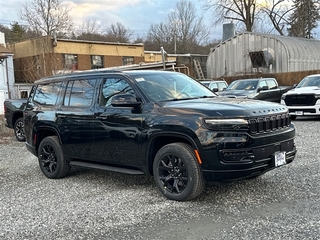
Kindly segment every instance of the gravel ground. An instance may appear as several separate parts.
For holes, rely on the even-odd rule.
[[[295,121],[297,130],[296,141],[298,153],[293,163],[274,170],[253,180],[247,180],[227,185],[207,187],[203,194],[196,200],[188,202],[178,202],[167,200],[160,194],[151,178],[143,176],[133,176],[87,169],[74,169],[71,175],[66,178],[57,180],[47,179],[40,171],[36,158],[26,150],[24,143],[18,143],[12,136],[0,138],[0,239],[41,239],[45,240],[94,239],[233,239],[320,239],[320,212],[319,139],[320,119],[307,118]]]

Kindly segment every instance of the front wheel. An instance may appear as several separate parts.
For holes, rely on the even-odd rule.
[[[162,147],[157,153],[153,165],[153,171],[155,183],[164,196],[171,200],[184,201],[190,200],[196,198],[203,190],[205,185],[201,169],[196,159],[195,155],[191,146],[184,143],[172,143]]]
[[[62,150],[61,146],[57,137],[58,136],[51,136],[44,138],[39,145],[38,156],[39,165],[41,170],[46,177],[55,179],[59,178],[63,178],[69,174],[71,168],[69,164],[66,160]]]
[[[14,133],[17,140],[21,142],[24,142],[25,140],[24,123],[23,118],[18,118],[20,119],[17,119],[14,125]]]

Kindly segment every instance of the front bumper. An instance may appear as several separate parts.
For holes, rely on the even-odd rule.
[[[221,142],[214,145],[209,145],[203,148],[201,152],[202,164],[202,171],[207,182],[219,183],[248,178],[260,175],[275,168],[274,154],[281,152],[286,154],[286,163],[289,164],[294,160],[297,150],[294,142],[295,134],[295,129],[293,124],[290,124],[290,127],[275,130],[270,132],[253,134],[251,135],[247,134],[246,137],[241,138],[235,133],[223,134],[226,136],[235,136],[232,142],[232,137],[226,138],[229,142]]]
[[[240,163],[227,166],[223,169],[217,170],[203,170],[204,177],[208,183],[221,183],[250,178],[261,175],[267,172],[276,168],[274,163],[274,159],[271,155],[270,157],[257,161],[247,162],[242,164]],[[292,151],[286,153],[286,164],[291,163],[294,159],[297,151],[295,147]]]
[[[281,99],[281,104],[286,105],[289,111],[289,114],[293,116],[315,116],[320,115],[320,100],[314,100],[306,101],[308,100],[296,102],[293,104],[286,104],[285,100]],[[300,96],[298,97],[303,97],[304,95]]]

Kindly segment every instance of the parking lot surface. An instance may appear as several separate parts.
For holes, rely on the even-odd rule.
[[[141,176],[134,176],[89,169],[74,169],[71,175],[63,179],[54,180],[46,178],[41,172],[36,158],[27,151],[24,144],[16,141],[13,137],[2,138],[0,145],[0,239],[99,239],[292,239],[320,239],[320,145],[319,140],[320,118],[305,118],[294,121],[297,129],[295,140],[298,152],[294,162],[276,169],[257,178],[219,186],[208,186],[199,198],[188,202],[178,202],[166,200],[157,189],[151,177]]]

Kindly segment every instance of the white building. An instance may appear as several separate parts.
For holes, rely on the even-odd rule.
[[[320,40],[299,38],[285,36],[245,32],[231,37],[222,42],[218,45],[210,50],[207,61],[207,78],[219,78],[225,76],[245,75],[246,74],[261,72],[266,73],[277,73],[316,70],[320,70]]]
[[[6,48],[5,41],[4,33],[0,32],[0,114],[4,114],[3,104],[4,100],[8,98],[17,97],[15,96],[14,95],[14,76],[13,57],[13,53],[11,52]]]
[[[26,98],[29,94],[32,84],[15,84],[14,72],[13,57],[13,53],[6,48],[5,38],[4,33],[0,32],[0,115],[4,114],[3,102],[7,99],[22,98]]]

